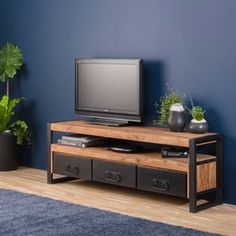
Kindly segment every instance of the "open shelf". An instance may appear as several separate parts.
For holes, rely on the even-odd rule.
[[[134,164],[138,166],[158,168],[181,171],[184,172],[188,172],[189,166],[189,158],[162,158],[160,152],[147,152],[145,151],[141,153],[133,153],[127,154],[110,151],[104,148],[100,147],[92,147],[82,148],[76,147],[57,144],[51,144],[51,151],[54,152],[80,156],[96,159],[106,160],[128,164]],[[215,156],[203,154],[197,154],[197,161],[210,160],[217,158]]]

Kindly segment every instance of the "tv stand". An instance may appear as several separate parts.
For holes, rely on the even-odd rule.
[[[196,212],[222,203],[222,175],[223,141],[221,136],[215,133],[197,134],[182,132],[172,132],[167,129],[151,127],[132,126],[116,127],[92,125],[82,121],[67,121],[63,122],[48,123],[48,172],[47,180],[49,184],[66,180],[64,179],[78,178],[133,188],[140,190],[147,191],[180,197],[189,199],[189,206],[190,212]],[[128,153],[111,152],[103,147],[95,147],[81,148],[56,144],[53,138],[55,132],[80,134],[98,136],[113,139],[117,139],[127,141],[134,141],[138,143],[151,143],[152,145],[184,148],[188,150],[189,155],[188,158],[162,158],[160,151]],[[55,178],[53,174],[59,174],[65,176],[64,178]],[[203,150],[205,154],[200,151],[203,146]]]
[[[98,125],[111,126],[123,126],[128,125],[128,121],[118,120],[110,119],[94,118],[91,120],[87,121],[87,123],[92,124]]]

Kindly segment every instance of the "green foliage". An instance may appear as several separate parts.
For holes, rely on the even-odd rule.
[[[159,116],[157,120],[154,120],[154,125],[162,126],[167,123],[169,116],[169,110],[172,104],[173,105],[175,103],[179,103],[183,104],[183,95],[176,91],[170,91],[170,93],[169,94],[165,94],[164,96],[160,98],[160,102],[159,104],[157,103],[155,104],[156,112],[157,112]]]
[[[12,120],[15,113],[14,110],[17,104],[18,104],[25,98],[17,98],[11,99],[6,95],[4,95],[1,100],[0,103],[0,133],[8,132],[11,131],[15,136],[19,145],[23,144],[23,140],[29,135],[28,132],[28,127],[26,123],[24,121],[18,120],[17,121],[12,123]]]
[[[0,50],[0,81],[4,82],[7,79],[12,79],[15,75],[17,71],[23,64],[23,56],[21,50],[15,45],[11,43],[6,43],[6,45],[2,48]]]
[[[8,96],[4,95],[1,100],[0,103],[0,133],[2,133],[9,129],[10,127],[10,122],[14,114],[14,109],[17,104],[23,99],[21,98],[15,98],[11,100],[10,100]]]
[[[198,121],[200,121],[204,119],[204,115],[205,111],[201,108],[203,107],[197,106],[193,106],[191,110],[191,114],[193,118],[194,119]]]
[[[204,119],[204,114],[205,112],[201,106],[195,106],[193,101],[191,97],[190,96],[190,100],[192,108],[190,109],[188,109],[193,118],[194,119],[198,121],[200,121]]]
[[[28,142],[32,141],[29,140],[30,134],[27,124],[23,121],[19,120],[13,122],[14,113],[15,115],[14,108],[25,98],[18,98],[10,99],[9,94],[9,80],[13,78],[16,74],[23,64],[23,56],[21,50],[15,45],[11,43],[6,43],[0,50],[0,81],[5,82],[6,80],[7,86],[6,95],[3,96],[0,102],[0,133],[8,132],[12,132],[16,139],[17,144],[22,145],[25,140]]]
[[[28,135],[28,127],[25,121],[18,120],[12,124],[10,128],[11,128],[12,132],[16,138],[16,141],[18,145],[24,144],[23,143],[24,139],[28,137],[29,133]]]

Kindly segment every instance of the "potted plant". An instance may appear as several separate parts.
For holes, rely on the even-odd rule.
[[[204,118],[204,114],[205,112],[201,106],[195,106],[193,103],[192,99],[191,98],[191,102],[192,108],[190,110],[190,114],[191,114],[193,119],[190,122],[189,127],[189,131],[193,133],[206,133],[208,130],[208,126],[207,122]]]
[[[28,127],[25,121],[19,120],[14,120],[14,108],[25,98],[15,98],[11,99],[9,92],[9,84],[10,80],[14,77],[23,64],[23,58],[21,50],[15,45],[11,43],[7,43],[4,47],[0,48],[0,81],[6,83],[6,95],[4,95],[0,101],[0,170],[2,171],[15,170],[17,167],[17,160],[16,156],[17,154],[16,149],[16,145],[22,145],[25,140],[29,140],[29,132]]]
[[[154,120],[154,125],[163,126],[168,125],[171,131],[178,132],[182,131],[184,129],[185,123],[185,110],[183,105],[184,99],[182,95],[179,92],[171,90],[169,94],[168,93],[164,95],[164,96],[160,98],[160,102],[159,104],[157,103],[155,104],[156,110],[159,116],[157,120]]]

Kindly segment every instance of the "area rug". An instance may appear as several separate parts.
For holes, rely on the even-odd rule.
[[[144,236],[155,236],[159,235],[163,236],[172,235],[178,236],[191,235],[191,236],[198,235],[216,235],[208,233],[171,225],[146,220],[110,212],[68,203],[34,195],[21,193],[15,191],[0,189],[0,235],[9,236],[17,235],[22,236],[30,235],[31,236],[47,236],[51,235],[56,236],[67,235],[90,236],[94,235],[103,236],[123,236],[127,235]]]

